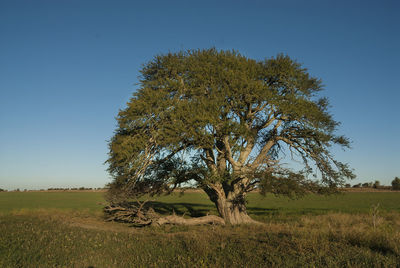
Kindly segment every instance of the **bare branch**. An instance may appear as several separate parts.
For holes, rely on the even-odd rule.
[[[246,147],[241,151],[238,160],[239,164],[242,166],[244,165],[247,159],[254,147],[254,139],[250,138],[247,141]]]
[[[208,168],[213,171],[216,171],[215,157],[213,151],[210,149],[204,149],[206,156],[205,158],[203,155],[200,155],[201,159],[205,162]]]
[[[229,138],[228,136],[224,136],[223,141],[225,148],[225,155],[227,159],[232,166],[234,170],[238,168],[239,167],[239,163],[237,163],[234,159],[232,155],[231,147],[229,143]]]

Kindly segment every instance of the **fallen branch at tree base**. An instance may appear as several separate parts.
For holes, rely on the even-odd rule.
[[[153,208],[144,206],[146,202],[137,202],[138,206],[130,203],[125,203],[116,205],[112,205],[108,206],[103,209],[105,213],[106,217],[106,221],[113,221],[129,223],[139,226],[145,226],[149,225],[160,226],[165,224],[182,225],[204,225],[208,224],[219,225],[225,225],[225,221],[220,217],[213,215],[209,215],[201,217],[191,218],[187,219],[182,216],[177,216],[175,214],[163,217],[156,213]]]

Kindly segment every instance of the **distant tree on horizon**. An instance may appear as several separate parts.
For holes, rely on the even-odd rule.
[[[391,184],[392,184],[392,189],[395,190],[400,190],[400,178],[396,177],[395,177]]]
[[[380,187],[381,185],[379,180],[375,180],[374,185],[373,183],[373,188],[377,188],[376,189]]]

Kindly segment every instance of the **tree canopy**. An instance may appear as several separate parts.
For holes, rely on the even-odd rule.
[[[263,193],[287,194],[292,195],[332,190],[354,176],[348,165],[336,160],[330,152],[332,145],[349,148],[349,139],[336,133],[339,123],[335,121],[329,111],[328,98],[318,96],[323,86],[319,79],[311,76],[304,67],[287,56],[281,54],[265,60],[256,60],[248,58],[235,51],[219,51],[215,49],[185,51],[156,56],[141,69],[140,87],[117,117],[118,127],[109,144],[109,171],[113,178],[110,188],[111,192],[127,196],[133,196],[147,193],[154,194],[171,191],[174,187],[187,183],[202,188],[216,205],[221,217],[232,224],[250,221],[245,208],[245,193],[258,188]],[[289,155],[300,160],[304,168],[296,171],[280,164],[283,154]]]

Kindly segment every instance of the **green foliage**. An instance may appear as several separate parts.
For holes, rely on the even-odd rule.
[[[288,172],[288,173],[278,177],[271,174],[265,174],[265,177],[261,180],[260,185],[260,194],[265,195],[268,193],[272,193],[276,195],[284,195],[290,198],[295,198],[302,197],[309,193],[337,193],[337,187],[321,187],[321,185],[311,180],[307,180],[303,174]]]
[[[392,184],[392,189],[395,190],[400,190],[400,178],[396,177],[395,177],[391,184]]]
[[[328,150],[334,145],[349,147],[348,138],[334,134],[339,123],[334,120],[328,110],[329,105],[327,98],[319,98],[318,94],[322,89],[321,81],[311,75],[297,62],[284,55],[260,61],[250,59],[235,51],[218,51],[214,48],[173,53],[156,56],[141,69],[140,88],[129,101],[126,108],[118,113],[118,127],[109,145],[108,169],[114,180],[109,186],[111,193],[135,196],[142,194],[157,194],[184,183],[190,183],[205,189],[213,188],[216,184],[222,184],[226,191],[241,185],[243,192],[251,191],[260,183],[264,185],[263,190],[281,194],[303,193],[324,187],[331,189],[343,184],[345,179],[355,177],[348,166],[334,159]],[[304,162],[305,171],[297,174],[280,166],[278,159],[286,149]],[[322,177],[320,182],[311,182],[306,175],[317,173]],[[275,180],[265,180],[271,174]]]

